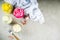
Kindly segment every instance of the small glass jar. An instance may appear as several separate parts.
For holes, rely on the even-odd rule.
[[[6,15],[2,17],[3,22],[5,22],[7,24],[11,24],[13,20],[11,16],[7,15]]]
[[[20,32],[21,30],[21,25],[17,24],[15,24],[11,27],[13,27],[13,32]]]

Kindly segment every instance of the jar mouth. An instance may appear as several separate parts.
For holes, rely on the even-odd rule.
[[[13,31],[16,32],[20,32],[21,30],[21,26],[18,24],[14,24],[13,27]]]
[[[9,24],[12,22],[12,18],[9,16],[3,16],[2,20],[6,23]]]

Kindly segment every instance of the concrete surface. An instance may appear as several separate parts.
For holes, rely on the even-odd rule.
[[[42,25],[36,22],[31,22],[31,21],[26,25],[24,25],[26,26],[22,28],[22,32],[18,33],[16,33],[20,36],[21,40],[60,40],[60,2],[58,1],[40,1],[39,4],[41,6],[39,6],[45,18],[46,22],[43,24]],[[10,35],[8,32],[10,26],[6,24],[3,23],[1,17],[2,19],[3,14],[4,14],[1,9],[1,2],[0,5],[0,40],[9,40],[8,36]]]

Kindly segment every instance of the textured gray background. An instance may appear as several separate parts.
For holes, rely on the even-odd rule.
[[[32,21],[28,22],[27,26],[26,24],[25,27],[22,28],[22,32],[18,33],[19,37],[20,35],[21,40],[60,40],[60,2],[58,1],[39,1],[39,6],[45,18],[46,22],[43,24],[42,25],[36,22],[30,22]],[[3,23],[1,17],[2,19],[2,17],[4,14],[1,9],[1,1],[0,4],[0,40],[9,40],[8,36],[10,35],[8,32],[10,26],[6,24]]]

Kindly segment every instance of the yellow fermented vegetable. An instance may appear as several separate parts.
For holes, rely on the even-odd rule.
[[[13,10],[13,6],[11,4],[7,3],[3,3],[2,5],[2,9],[6,14],[10,14],[12,11]]]

